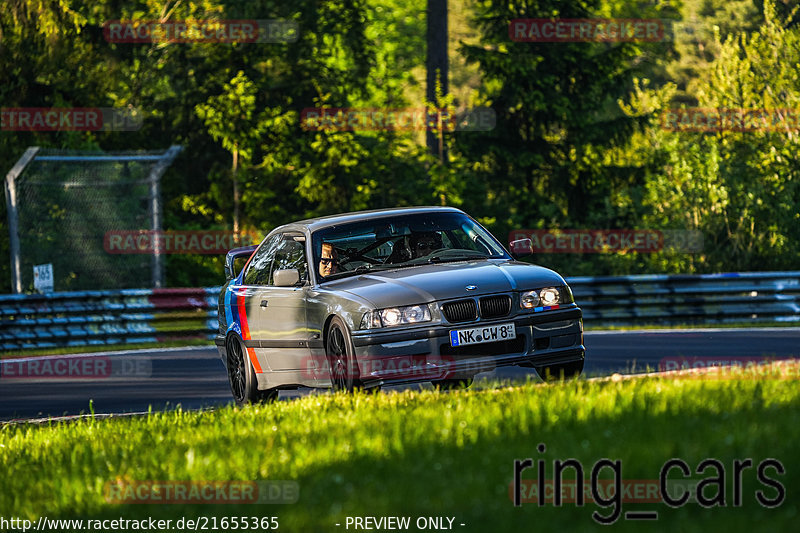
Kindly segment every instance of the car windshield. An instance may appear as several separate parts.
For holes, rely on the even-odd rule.
[[[314,233],[312,239],[318,278],[324,281],[364,272],[417,266],[421,264],[509,257],[503,248],[493,236],[476,222],[464,214],[451,212],[437,213],[430,212],[355,222],[329,227]]]

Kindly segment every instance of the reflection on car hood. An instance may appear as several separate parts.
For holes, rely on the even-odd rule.
[[[366,299],[378,308],[415,304],[433,301],[516,290],[525,290],[566,284],[561,276],[549,269],[516,261],[500,260],[482,260],[424,265],[364,274],[324,283],[323,287],[328,290],[345,291]],[[466,290],[468,284],[478,287],[470,291]]]

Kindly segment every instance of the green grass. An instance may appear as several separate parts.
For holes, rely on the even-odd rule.
[[[590,517],[596,506],[513,506],[508,493],[514,458],[545,458],[550,476],[554,459],[578,458],[588,471],[599,458],[621,459],[623,479],[657,479],[663,463],[673,457],[683,458],[693,469],[705,458],[719,458],[728,472],[728,506],[704,510],[695,503],[674,511],[663,504],[623,504],[622,510],[658,510],[659,521],[652,523],[618,521],[614,528],[635,531],[644,529],[695,531],[794,531],[798,520],[800,403],[796,366],[792,376],[785,380],[754,373],[764,368],[704,377],[581,380],[550,385],[529,384],[442,393],[434,391],[407,391],[354,396],[323,394],[242,409],[230,407],[214,411],[156,413],[146,416],[45,424],[8,425],[0,427],[0,516],[79,518],[237,516],[278,516],[282,531],[345,531],[345,516],[455,516],[455,531],[589,530],[599,528]],[[103,498],[105,483],[114,480],[295,480],[301,489],[299,502],[289,505],[110,505]],[[753,468],[743,473],[744,507],[734,508],[731,500],[732,460],[752,458],[755,464],[768,457],[780,459],[787,471],[781,476],[770,473],[786,487],[787,500],[771,511],[756,504],[755,491],[775,492],[757,482]],[[535,450],[540,442],[548,447],[543,455]],[[531,469],[524,477],[538,477]]]

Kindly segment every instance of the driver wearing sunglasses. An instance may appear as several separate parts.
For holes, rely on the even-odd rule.
[[[414,234],[410,237],[410,245],[412,254],[412,258],[416,258],[425,256],[436,250],[443,248],[442,239],[440,234],[436,232],[427,232]]]
[[[338,254],[331,243],[323,243],[322,245],[321,256],[318,271],[321,277],[326,277],[338,272]]]

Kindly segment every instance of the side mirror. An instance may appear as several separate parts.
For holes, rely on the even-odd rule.
[[[230,280],[236,277],[237,273],[235,270],[235,260],[241,258],[249,258],[258,247],[258,245],[252,245],[250,246],[236,248],[229,251],[226,256],[225,265],[226,279]]]
[[[299,271],[296,269],[281,269],[275,271],[273,274],[274,286],[283,287],[289,287],[297,285],[300,281]]]
[[[526,239],[521,239],[509,242],[509,246],[512,257],[518,259],[532,255],[533,255],[532,241],[528,238],[524,238]]]

